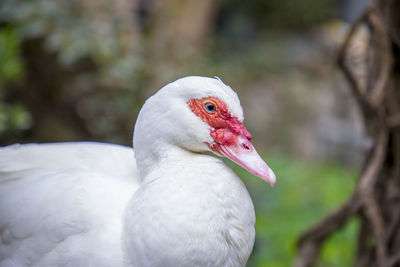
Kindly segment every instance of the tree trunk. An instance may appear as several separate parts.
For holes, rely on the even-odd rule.
[[[366,158],[358,184],[349,200],[339,209],[302,234],[298,243],[298,256],[295,262],[296,267],[312,266],[317,262],[320,249],[327,237],[347,223],[351,217],[358,216],[361,223],[359,232],[357,252],[354,265],[358,267],[378,266],[383,267],[400,266],[400,48],[400,1],[392,0],[382,0],[375,2],[365,10],[358,20],[353,24],[339,53],[339,65],[343,71],[348,81],[362,113],[368,135],[374,140],[373,145]],[[368,33],[365,43],[357,46],[359,34],[365,27]]]

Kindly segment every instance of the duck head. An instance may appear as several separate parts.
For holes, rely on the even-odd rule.
[[[266,181],[273,186],[276,181],[274,173],[258,154],[251,142],[252,137],[243,124],[244,117],[238,96],[232,89],[217,78],[213,78],[194,76],[189,76],[168,84],[147,100],[140,112],[135,126],[134,139],[134,145],[139,169],[139,165],[150,158],[154,160],[161,159],[172,147],[196,153],[211,151],[216,154],[228,158],[248,171]]]

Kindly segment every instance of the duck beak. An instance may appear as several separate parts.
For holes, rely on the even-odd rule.
[[[267,182],[272,186],[274,186],[276,182],[276,177],[274,173],[264,161],[257,152],[251,142],[243,135],[239,135],[235,143],[230,145],[215,144],[213,147],[216,152],[225,156],[251,173],[259,177]]]

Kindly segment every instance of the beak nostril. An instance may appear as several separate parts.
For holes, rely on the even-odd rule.
[[[250,150],[250,148],[246,145],[248,144],[242,143],[241,147],[242,145],[242,149],[243,148],[246,150]]]

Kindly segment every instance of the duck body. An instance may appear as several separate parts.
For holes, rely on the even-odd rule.
[[[251,137],[242,125],[243,116],[237,95],[219,80],[201,77],[187,77],[167,85],[145,103],[137,119],[133,141],[134,149],[117,145],[89,142],[16,145],[0,148],[0,267],[35,266],[245,266],[253,248],[255,233],[254,226],[255,220],[254,207],[244,184],[220,159],[203,153],[209,151],[228,157],[253,173],[270,182],[275,183],[275,177],[266,164],[261,160],[249,141]],[[228,108],[216,102],[213,110],[203,97],[217,96],[224,103],[232,103]],[[217,114],[221,110],[226,113]]]
[[[136,236],[126,243],[126,250],[132,264],[137,263],[141,266],[149,264],[148,266],[244,266],[252,250],[255,232],[254,228],[255,218],[253,204],[245,187],[239,178],[220,160],[210,156],[200,154],[185,158],[185,162],[171,162],[165,163],[165,179],[159,178],[159,172],[149,174],[150,179],[142,184],[129,204],[126,215],[127,219],[126,236]],[[144,229],[139,225],[149,225]],[[148,253],[140,253],[144,250]]]
[[[86,142],[69,143],[14,145],[0,149],[0,167],[2,171],[0,182],[0,267],[17,266],[123,266],[123,255],[120,246],[122,223],[121,218],[127,203],[139,185],[135,179],[136,170],[132,148],[115,145]]]

